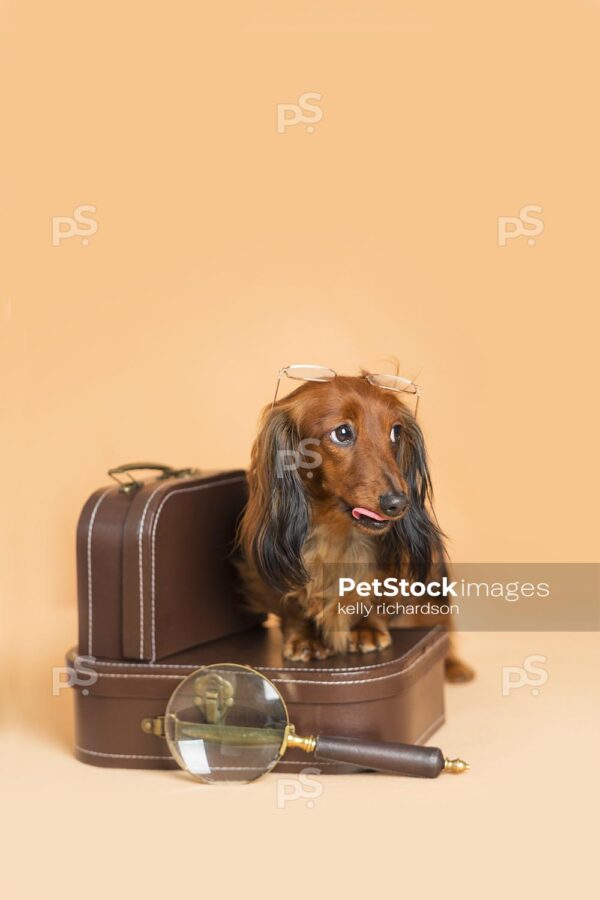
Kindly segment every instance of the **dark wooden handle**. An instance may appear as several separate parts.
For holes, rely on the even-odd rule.
[[[445,760],[442,751],[438,748],[396,743],[370,742],[344,737],[319,736],[316,741],[315,756],[320,759],[344,763],[364,768],[399,774],[433,778],[437,777],[444,769]]]

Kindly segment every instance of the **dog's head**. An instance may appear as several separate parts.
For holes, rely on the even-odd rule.
[[[382,564],[398,569],[404,562],[413,578],[425,578],[433,560],[441,549],[441,537],[426,508],[431,498],[431,485],[422,432],[399,394],[370,384],[364,377],[338,376],[330,382],[307,382],[266,412],[253,451],[250,478],[250,496],[242,527],[242,538],[262,577],[276,589],[289,589],[309,580],[302,561],[302,548],[311,523],[323,523],[334,530],[353,529],[380,540],[379,554]]]

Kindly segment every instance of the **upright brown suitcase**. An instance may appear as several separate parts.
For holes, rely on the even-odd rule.
[[[109,470],[116,483],[95,491],[83,508],[77,529],[77,554],[79,626],[79,652],[83,655],[114,660],[156,661],[182,650],[244,630],[262,619],[245,611],[238,598],[234,568],[230,559],[238,519],[246,501],[246,480],[243,470],[204,474],[192,469],[178,470],[152,463],[136,463]],[[138,477],[139,470],[157,470],[160,476],[144,481]]]
[[[232,662],[255,667],[273,681],[287,704],[291,721],[300,735],[325,734],[391,742],[424,743],[444,721],[444,660],[448,645],[447,634],[439,627],[423,630],[393,630],[393,646],[376,654],[342,655],[319,661],[293,664],[282,658],[280,628],[258,626],[245,632],[185,651],[155,663],[129,662],[114,660],[78,661],[75,649],[67,657],[68,665],[78,671],[75,684],[76,755],[81,761],[101,766],[135,768],[176,768],[164,738],[143,729],[143,721],[164,715],[169,697],[184,677],[203,665]],[[275,771],[294,772],[311,765],[331,774],[356,771],[356,767],[317,760],[299,750],[289,750]]]

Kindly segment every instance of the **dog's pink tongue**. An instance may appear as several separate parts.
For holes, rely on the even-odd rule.
[[[359,519],[361,515],[371,518],[377,521],[382,521],[387,520],[388,517],[379,514],[371,510],[365,508],[357,507],[352,509],[352,515],[355,519]]]

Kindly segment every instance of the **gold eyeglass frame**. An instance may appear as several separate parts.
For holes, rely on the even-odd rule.
[[[329,367],[310,364],[294,364],[281,368],[278,373],[275,392],[271,408],[272,410],[276,402],[281,380],[284,375],[292,380],[323,382],[331,381],[339,374]],[[416,396],[415,411],[415,419],[417,415],[421,390],[415,382],[401,376],[373,373],[363,376],[369,383],[384,390],[389,390],[400,393],[406,393]],[[310,377],[293,374],[293,370],[315,370],[315,377]],[[393,384],[384,384],[382,380],[391,381]],[[317,372],[326,373],[318,376]]]

